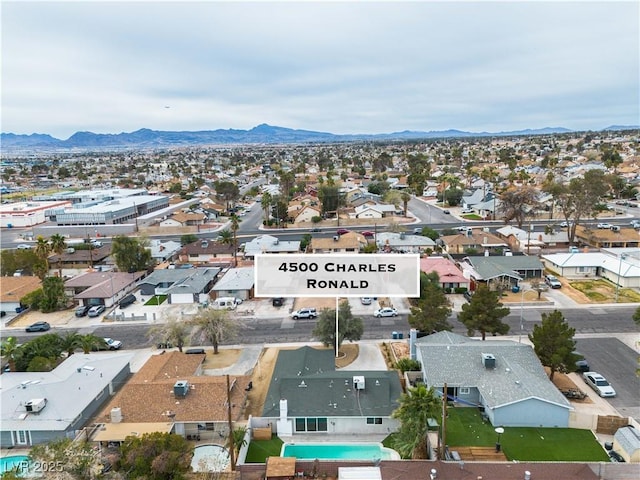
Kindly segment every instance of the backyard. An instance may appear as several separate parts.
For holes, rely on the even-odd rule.
[[[610,461],[607,454],[591,431],[578,429],[559,428],[506,427],[500,437],[501,448],[508,460],[513,461],[571,461],[606,462]],[[446,442],[451,450],[456,450],[456,446],[465,447],[471,446],[490,447],[495,447],[498,437],[494,427],[487,421],[482,416],[478,409],[459,407],[447,409],[446,432]]]

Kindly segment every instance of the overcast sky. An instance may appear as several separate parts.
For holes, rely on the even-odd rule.
[[[438,130],[499,131],[556,126],[579,130],[639,124],[640,61],[639,4],[636,0],[617,2],[552,1],[468,2],[452,1],[268,2],[150,2],[39,2],[2,0],[2,132],[47,133],[64,140],[77,131],[116,133],[146,128],[168,130],[249,129],[262,123],[292,128],[337,133],[386,133],[404,130]]]

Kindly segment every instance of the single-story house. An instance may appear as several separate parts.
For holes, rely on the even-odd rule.
[[[90,272],[77,276],[66,281],[64,285],[65,294],[73,298],[78,301],[79,305],[103,305],[107,307],[113,306],[123,297],[134,289],[137,281],[145,276],[147,272],[137,272],[131,273],[106,271],[104,272]]]
[[[140,291],[142,295],[167,295],[168,304],[188,304],[204,302],[208,299],[208,294],[217,279],[220,272],[220,268],[186,268],[184,269],[168,269],[156,270],[146,277],[140,284]]]
[[[229,265],[233,263],[234,249],[234,245],[205,239],[201,239],[189,244],[185,245],[180,252],[180,261],[189,263],[200,264],[222,264]]]
[[[567,400],[549,379],[531,345],[505,340],[479,340],[466,337],[450,332],[444,331],[418,339],[416,345],[416,357],[422,366],[423,381],[427,387],[432,387],[442,394],[445,383],[447,387],[446,394],[448,398],[463,405],[480,408],[493,426],[514,427],[556,427],[567,428],[569,424],[569,415],[572,408]]]
[[[614,249],[604,249],[598,252],[559,253],[542,255],[541,259],[545,267],[560,276],[572,279],[577,279],[598,277],[605,278],[618,285],[625,288],[640,288],[640,251],[636,248],[616,248]]]
[[[168,422],[172,424],[172,432],[189,438],[202,436],[210,440],[222,441],[228,432],[228,402],[226,376],[208,376],[202,374],[202,366],[206,354],[187,354],[176,351],[166,352],[162,354],[152,355],[149,359],[106,405],[99,413],[97,422],[111,428],[112,437],[119,434],[114,424],[126,424],[130,426],[129,430],[135,430],[135,425],[154,424],[159,425],[160,431],[166,431]],[[239,420],[246,400],[247,388],[250,377],[230,375],[231,418],[235,421]],[[101,438],[108,441],[119,441],[119,438]]]
[[[95,352],[90,354],[77,353],[70,356],[51,372],[10,372],[0,376],[0,444],[1,448],[27,447],[63,438],[73,438],[78,430],[82,428],[98,410],[120,387],[130,375],[130,362],[134,354],[122,352]],[[147,402],[139,402],[143,405]]]
[[[171,241],[162,241],[154,239],[149,242],[149,250],[151,251],[151,255],[156,264],[176,259],[182,246],[179,242]]]
[[[259,235],[250,241],[244,244],[244,258],[254,258],[256,254],[267,253],[273,254],[278,253],[288,253],[292,254],[296,253],[300,253],[300,241],[283,241],[271,235]]]
[[[212,287],[210,296],[214,298],[227,297],[232,297],[239,298],[243,300],[247,300],[253,298],[254,294],[254,286],[255,280],[253,267],[240,267],[238,268],[232,268],[227,271],[221,279]]]
[[[638,248],[640,245],[640,236],[637,231],[632,228],[620,228],[616,231],[609,229],[597,229],[590,226],[576,225],[575,234],[576,241],[597,248]]]
[[[434,272],[438,274],[440,283],[443,289],[453,289],[463,287],[469,289],[470,283],[470,279],[466,278],[458,267],[450,260],[446,258],[438,256],[431,256],[420,259],[420,268],[421,272],[428,273]]]
[[[375,234],[378,249],[389,252],[416,253],[424,252],[429,249],[431,250],[435,249],[436,244],[431,238],[420,235],[414,235],[403,233],[385,232],[381,232]]]
[[[14,313],[21,307],[20,300],[26,295],[42,287],[42,282],[39,277],[33,276],[9,276],[0,278],[2,288],[0,290],[0,311],[8,313]]]
[[[310,253],[359,253],[362,248],[367,245],[367,240],[362,234],[352,231],[341,235],[336,235],[332,238],[312,238],[308,248]]]
[[[298,205],[288,210],[288,216],[293,219],[294,223],[299,223],[312,222],[313,217],[320,217],[322,214],[321,209],[318,207],[307,205],[302,206]]]
[[[447,235],[440,238],[439,240],[443,245],[445,251],[450,254],[464,254],[472,251],[477,253],[501,251],[509,247],[507,242],[494,234],[478,229],[469,229],[464,232],[459,233],[455,235]]]
[[[178,227],[191,226],[202,225],[206,223],[207,217],[204,213],[188,212],[176,212],[170,217],[165,220],[161,221],[159,225],[161,227]]]
[[[465,257],[458,263],[463,272],[463,275],[471,280],[471,289],[475,290],[475,283],[484,283],[488,285],[497,282],[506,282],[508,285],[515,286],[523,279],[542,278],[544,271],[544,265],[536,256],[517,255],[512,256],[471,256]]]
[[[293,350],[280,350],[264,405],[262,417],[277,419],[277,434],[285,436],[311,432],[322,434],[388,433],[397,429],[399,422],[390,415],[397,407],[402,390],[398,373],[391,371],[336,371],[335,366],[335,357],[332,349],[317,349],[306,346]]]
[[[65,270],[76,270],[91,268],[104,264],[111,253],[111,249],[110,245],[104,245],[98,248],[88,249],[75,249],[71,244],[67,251],[60,254],[54,254],[48,257],[50,271],[57,276],[59,265],[65,274]]]

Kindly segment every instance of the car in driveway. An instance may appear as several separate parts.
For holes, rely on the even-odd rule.
[[[378,309],[373,313],[376,318],[387,317],[394,317],[398,315],[397,311],[395,308],[389,307],[386,307]]]
[[[105,307],[104,305],[95,305],[90,308],[88,312],[88,316],[91,317],[97,317],[104,312],[106,308]]]
[[[614,389],[606,379],[605,377],[596,372],[591,371],[583,373],[583,379],[599,396],[604,397],[615,397],[616,393]]]
[[[90,306],[86,305],[82,305],[78,307],[77,307],[75,311],[75,316],[78,317],[83,317],[87,315],[90,308]]]
[[[580,353],[576,351],[572,353],[580,358],[575,362],[576,367],[576,371],[584,373],[590,371],[590,367],[587,361],[584,356]]]
[[[26,327],[25,330],[27,332],[40,332],[47,331],[51,328],[49,323],[45,321],[38,321]]]
[[[291,316],[294,320],[303,319],[313,319],[317,317],[317,312],[316,308],[302,308],[292,313]]]
[[[373,298],[371,297],[361,297],[361,301],[362,305],[371,305],[373,302]]]
[[[558,289],[562,287],[562,284],[556,276],[549,274],[545,276],[545,283],[550,287],[554,289]]]

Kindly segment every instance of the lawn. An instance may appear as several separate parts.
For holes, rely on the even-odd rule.
[[[168,295],[157,295],[152,297],[143,305],[148,306],[156,306],[161,304],[166,300],[167,296]]]
[[[563,428],[538,428],[506,427],[500,441],[504,453],[509,460],[526,461],[552,461],[609,462],[608,456],[591,431],[587,430]],[[492,425],[487,421],[483,422],[480,412],[474,408],[448,408],[446,443],[451,446],[494,446],[497,440],[497,435]]]
[[[571,287],[581,292],[593,302],[599,303],[610,302],[614,299],[617,290],[618,301],[621,303],[635,303],[640,302],[640,294],[631,289],[625,288],[621,288],[617,289],[615,284],[601,279],[599,280],[588,280],[574,281],[570,283]]]
[[[271,456],[280,456],[281,449],[283,444],[282,440],[275,436],[270,440],[252,440],[249,445],[245,463],[266,463],[266,459]]]

